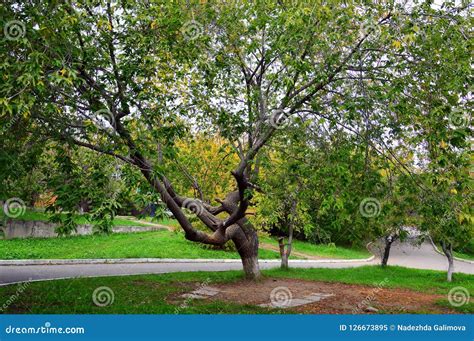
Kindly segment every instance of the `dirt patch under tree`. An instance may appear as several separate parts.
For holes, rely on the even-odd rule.
[[[271,303],[271,294],[281,290],[284,298],[301,299],[316,293],[333,295],[312,303],[286,309],[289,313],[292,312],[308,314],[364,314],[377,312],[382,313],[427,313],[448,314],[457,313],[456,311],[436,304],[436,302],[446,297],[442,295],[416,292],[407,289],[385,288],[383,282],[375,286],[354,285],[348,284],[323,282],[295,279],[280,279],[268,278],[258,282],[248,281],[241,281],[223,284],[212,284],[212,288],[218,288],[220,292],[206,300],[210,300],[232,302],[241,304],[261,305]]]

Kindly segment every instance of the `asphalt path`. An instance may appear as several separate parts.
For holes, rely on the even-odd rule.
[[[20,282],[58,279],[65,278],[115,276],[146,274],[154,274],[180,272],[241,270],[242,266],[239,260],[203,260],[199,261],[193,260],[177,260],[168,262],[126,263],[102,264],[74,264],[52,265],[0,265],[0,285],[6,285]],[[416,246],[408,242],[398,243],[393,244],[389,261],[389,265],[397,265],[412,268],[447,271],[447,258],[437,252],[429,242]],[[289,265],[295,268],[344,268],[378,264],[379,260],[375,259],[371,261],[359,261],[351,262],[335,260],[328,260],[323,262],[319,260],[290,260]],[[455,260],[455,272],[474,274],[474,264]],[[281,266],[278,260],[268,261],[262,260],[259,265],[263,269],[275,268]]]

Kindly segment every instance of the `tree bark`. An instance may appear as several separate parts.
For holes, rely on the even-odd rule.
[[[285,249],[284,238],[282,237],[281,236],[278,240],[279,244],[279,248],[281,259],[281,268],[284,269],[288,269],[288,255]]]
[[[241,258],[242,263],[244,272],[247,279],[254,280],[258,280],[261,276],[258,261],[258,245],[259,247],[258,236],[256,231],[251,224],[245,217],[239,223],[241,229],[237,231],[232,239],[234,243]]]
[[[383,267],[387,266],[391,248],[392,243],[395,241],[395,237],[392,235],[390,235],[385,238],[385,244],[384,253],[382,259],[381,266]]]
[[[447,243],[444,241],[442,241],[442,249],[448,260],[448,264],[447,279],[448,282],[451,282],[454,270],[454,260],[453,256],[452,245],[451,243]]]
[[[256,280],[260,279],[261,275],[258,262],[258,255],[250,255],[252,256],[244,257],[242,255],[241,259],[245,276],[247,279],[252,280]]]
[[[289,267],[289,257],[291,254],[292,249],[293,229],[293,222],[291,222],[290,221],[288,242],[285,246],[284,242],[284,238],[282,236],[278,239],[281,258],[281,268],[284,269],[288,269]],[[286,245],[286,250],[285,248]]]
[[[286,251],[285,249],[285,245],[283,242],[284,238],[282,237],[278,239],[281,258],[281,269],[289,269],[288,261],[291,254],[292,248],[292,243],[294,227],[294,218],[296,210],[297,201],[296,198],[293,198],[291,205],[290,217],[287,216],[285,220],[288,224],[289,228],[288,235],[288,242],[286,245]]]

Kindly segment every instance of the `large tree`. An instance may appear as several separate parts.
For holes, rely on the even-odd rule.
[[[464,37],[450,33],[464,27],[464,15],[450,3],[438,10],[428,1],[412,7],[396,2],[309,1],[305,2],[263,0],[252,2],[189,1],[175,2],[156,0],[138,2],[126,0],[9,1],[1,10],[4,35],[1,48],[3,80],[1,91],[2,121],[6,125],[20,116],[25,118],[24,129],[73,146],[85,148],[114,157],[135,167],[158,194],[184,230],[187,240],[220,246],[232,240],[241,256],[245,273],[250,279],[259,277],[257,233],[246,215],[254,191],[258,186],[259,160],[262,150],[285,125],[288,117],[303,116],[316,129],[337,125],[361,137],[361,141],[372,148],[389,150],[392,144],[402,139],[412,125],[410,114],[417,115],[417,98],[410,92],[417,86],[416,66],[424,60],[417,47],[449,33],[455,43]],[[220,135],[234,150],[238,160],[231,171],[236,188],[215,201],[188,198],[178,193],[167,171],[176,158],[178,140],[197,131]],[[209,231],[199,230],[183,211],[189,207]],[[443,29],[437,32],[429,31],[433,20]],[[442,69],[446,60],[441,59],[432,69]]]

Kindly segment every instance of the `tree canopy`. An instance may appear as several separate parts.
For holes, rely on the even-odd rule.
[[[45,180],[60,198],[57,205],[71,213],[84,197],[98,199],[94,214],[103,220],[112,219],[118,207],[105,192],[88,193],[91,186],[107,189],[111,163],[125,187],[137,189],[127,196],[154,192],[174,215],[189,240],[218,246],[233,240],[249,277],[259,277],[257,228],[274,224],[281,226],[291,213],[302,236],[320,242],[347,242],[382,235],[407,220],[394,221],[396,216],[423,215],[426,228],[450,243],[472,237],[472,217],[470,209],[470,168],[471,52],[469,4],[447,1],[440,6],[430,1],[199,1],[129,0],[6,1],[0,12],[3,30],[0,99],[1,106],[2,182],[13,184],[17,166],[26,178],[43,154],[43,162],[57,164],[56,173],[72,181],[54,185],[54,174]],[[449,224],[433,222],[454,206],[458,207]],[[81,168],[82,159],[100,155],[93,168]],[[288,213],[288,198],[297,202],[296,209]],[[412,213],[402,202],[415,202]],[[445,207],[437,209],[430,201],[437,200]],[[190,219],[186,209],[191,210],[199,222]],[[5,186],[5,198],[14,191]]]

